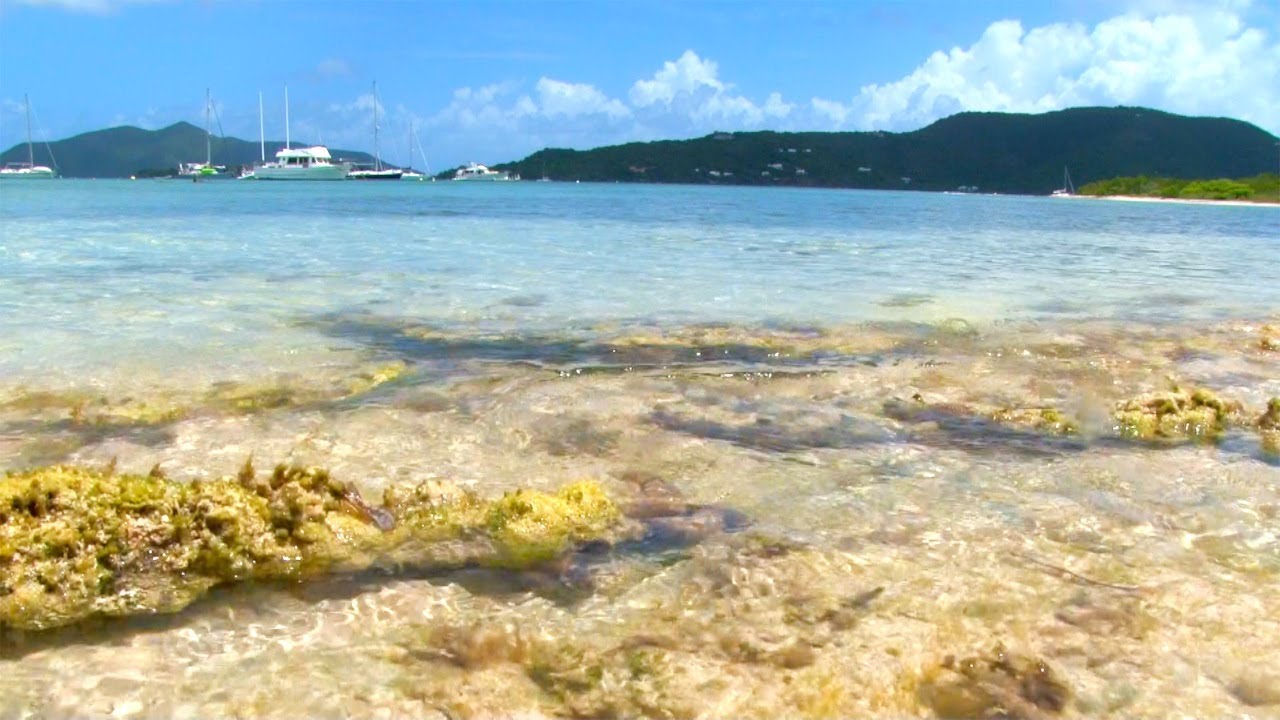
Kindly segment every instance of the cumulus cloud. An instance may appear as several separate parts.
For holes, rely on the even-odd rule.
[[[720,80],[718,63],[701,57],[692,50],[686,50],[677,60],[664,62],[661,68],[650,78],[636,81],[628,92],[632,106],[643,113],[647,123],[679,132],[694,132],[721,127],[733,128],[738,127],[748,128],[761,127],[767,118],[775,120],[788,117],[793,106],[783,100],[780,93],[771,93],[762,106],[743,95],[735,93],[733,85]]]
[[[1144,105],[1181,113],[1235,116],[1274,129],[1280,116],[1280,43],[1261,29],[1248,27],[1230,3],[1192,12],[1147,17],[1126,15],[1108,19],[1090,28],[1080,24],[1052,24],[1026,30],[1016,19],[993,22],[973,45],[935,52],[910,74],[896,81],[864,86],[848,103],[815,99],[814,108],[836,122],[836,126],[863,129],[910,129],[962,110],[1039,112],[1083,105]]]
[[[526,96],[528,110],[535,114],[540,107],[542,113],[550,117],[562,116],[571,117],[587,114],[601,114],[615,118],[630,116],[630,110],[618,100],[609,98],[602,92],[590,84],[570,83],[543,77],[537,83],[538,102],[535,106]]]
[[[686,50],[678,60],[665,62],[651,79],[637,81],[630,90],[630,97],[632,104],[638,107],[646,107],[660,103],[669,106],[680,96],[690,96],[705,90],[714,94],[724,91],[725,87],[718,79],[718,67],[715,62],[701,59],[693,50]]]

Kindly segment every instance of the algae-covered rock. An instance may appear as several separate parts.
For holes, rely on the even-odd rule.
[[[1280,398],[1272,398],[1263,414],[1259,417],[1256,423],[1263,450],[1271,455],[1280,455]]]
[[[367,505],[354,489],[319,469],[281,466],[260,478],[248,463],[238,478],[178,483],[153,475],[118,475],[111,471],[62,466],[12,473],[0,478],[0,627],[37,630],[69,624],[88,617],[179,611],[216,584],[247,580],[298,580],[319,574],[410,563],[429,568],[476,564],[523,568],[547,562],[582,541],[604,538],[622,517],[615,506],[592,482],[575,483],[553,495],[523,490],[490,502],[434,483],[388,494],[395,503],[388,509]]]
[[[1062,435],[1074,435],[1079,433],[1079,423],[1055,408],[1003,408],[991,414],[992,419],[1002,424],[1025,428],[1041,432]]]
[[[998,644],[991,652],[958,660],[949,655],[939,666],[927,670],[919,691],[921,701],[942,718],[1036,718],[1062,711],[1070,697],[1070,690],[1046,663],[1038,659],[1010,652]]]
[[[1224,401],[1208,390],[1201,388],[1190,392],[1176,388],[1169,391],[1148,394],[1119,404],[1113,413],[1114,431],[1123,437],[1144,440],[1185,440],[1214,441],[1220,437],[1233,417],[1241,412],[1240,404]]]

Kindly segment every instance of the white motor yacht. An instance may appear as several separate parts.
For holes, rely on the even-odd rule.
[[[334,164],[327,148],[323,146],[314,146],[307,148],[286,148],[275,153],[276,161],[263,164],[254,169],[253,176],[259,180],[346,180],[349,168],[345,163]]]
[[[276,160],[272,162],[265,162],[254,168],[253,177],[258,180],[284,180],[307,181],[345,180],[350,170],[349,163],[334,163],[328,149],[323,146],[315,146],[304,148],[291,148],[289,134],[288,89],[286,85],[285,92],[285,119],[286,147],[275,154]]]
[[[514,179],[507,172],[493,170],[483,165],[472,162],[465,167],[457,170],[453,179],[456,181],[506,181]]]

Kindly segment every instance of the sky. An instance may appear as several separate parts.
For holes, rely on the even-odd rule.
[[[520,158],[543,147],[588,148],[631,141],[694,137],[718,130],[914,130],[960,110],[1042,112],[1076,106],[1139,105],[1185,114],[1236,117],[1280,135],[1280,0],[894,0],[657,0],[412,2],[408,0],[0,0],[0,148],[24,141],[23,93],[30,93],[37,139],[56,139],[117,124],[158,129],[183,119],[203,127],[206,88],[211,90],[222,134],[258,138],[258,92],[262,92],[267,139],[284,139],[284,87],[288,86],[291,139],[349,149],[373,150],[373,83],[377,80],[382,156],[392,162],[409,163],[411,124],[433,171],[473,161],[491,164]]]

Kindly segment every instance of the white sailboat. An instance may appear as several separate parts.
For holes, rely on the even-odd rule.
[[[285,113],[286,147],[276,153],[274,162],[264,162],[255,168],[254,177],[259,180],[318,181],[329,180],[345,180],[349,167],[345,164],[334,164],[327,148],[321,145],[304,148],[293,149],[290,145],[287,85],[285,91]]]
[[[379,137],[378,116],[378,104],[377,85],[375,80],[373,84],[373,116],[374,138],[374,166],[371,170],[366,168],[351,170],[346,177],[351,179],[362,180],[400,180],[403,174],[401,170],[393,168],[383,168],[381,163],[379,146],[378,141]]]
[[[1075,195],[1075,190],[1070,177],[1068,168],[1064,167],[1064,180],[1062,188],[1055,190],[1051,193],[1051,197],[1069,197]]]
[[[430,167],[420,142],[417,138],[414,126],[411,121],[410,125],[409,152],[410,163],[412,163],[413,151],[416,143],[426,174],[417,172],[410,168],[404,171],[401,178],[403,180],[424,181],[428,176],[434,182],[435,178],[430,175]]]
[[[227,179],[233,177],[227,170],[226,165],[216,166],[211,163],[211,127],[210,118],[212,110],[211,95],[209,89],[206,89],[205,119],[206,141],[206,160],[202,163],[196,162],[179,164],[177,177],[181,179],[201,180],[214,179]]]
[[[52,179],[57,176],[52,168],[35,164],[31,134],[31,114],[29,98],[24,94],[24,102],[26,118],[26,134],[28,153],[28,161],[24,163],[9,163],[0,169],[0,179],[18,180]]]

